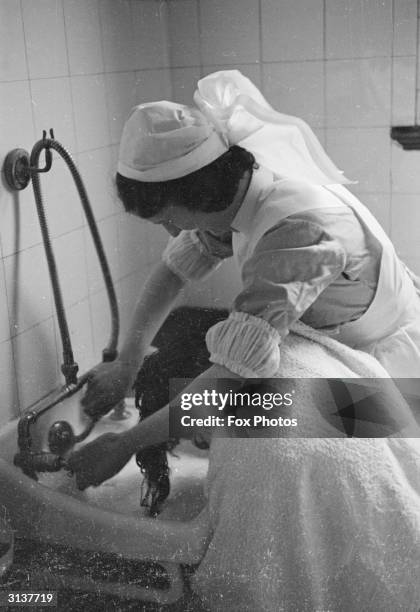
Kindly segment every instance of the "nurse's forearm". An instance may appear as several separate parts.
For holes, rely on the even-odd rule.
[[[129,430],[121,434],[124,438],[126,447],[130,449],[133,454],[142,448],[145,448],[165,442],[170,437],[169,426],[169,406],[167,405],[151,415]],[[242,378],[222,366],[215,364],[208,369],[190,383],[182,392],[182,394],[187,393],[202,393],[209,388],[209,380],[211,380],[211,389],[213,389],[218,393],[228,393],[230,390],[234,392],[241,388],[244,382]],[[203,433],[203,427],[192,427],[185,428],[186,433],[185,438],[191,437],[197,433]],[[193,408],[187,412],[192,417],[203,417],[203,408],[197,409]],[[180,400],[180,395],[174,402]]]
[[[119,355],[119,360],[125,363],[129,369],[136,373],[153,338],[170,311],[173,303],[185,283],[161,261],[154,269],[147,280],[139,297],[136,305],[134,314]]]

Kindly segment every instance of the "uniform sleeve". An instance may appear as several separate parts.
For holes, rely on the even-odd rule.
[[[198,230],[183,230],[175,237],[170,238],[168,243],[162,255],[162,259],[167,266],[184,281],[189,281],[202,279],[214,271],[224,259],[232,255],[231,238],[230,233],[221,238],[212,235],[207,232],[202,232]]]
[[[226,320],[210,328],[206,338],[211,360],[225,366],[242,377],[270,377],[276,373],[280,364],[280,342],[288,333],[290,325],[301,317],[325,288],[343,272],[346,262],[346,254],[342,245],[315,222],[289,217],[268,232],[261,238],[252,255],[242,269],[243,290],[235,299],[233,311]]]

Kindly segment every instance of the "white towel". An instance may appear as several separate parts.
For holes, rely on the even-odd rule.
[[[325,611],[340,612],[417,611],[420,607],[420,440],[416,438],[319,438],[292,439],[237,439],[215,438],[211,446],[208,479],[208,501],[212,535],[207,551],[195,575],[193,587],[210,609],[215,611],[244,612],[306,612]],[[345,346],[332,339],[301,324],[297,324],[282,346],[282,361],[279,377],[387,377],[385,370],[373,357]],[[301,417],[318,419],[321,407],[330,400],[326,391],[324,397],[310,398],[310,403],[296,407]]]

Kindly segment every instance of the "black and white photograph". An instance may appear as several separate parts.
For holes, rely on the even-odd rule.
[[[420,612],[420,0],[0,0],[0,610],[26,609],[101,612]]]

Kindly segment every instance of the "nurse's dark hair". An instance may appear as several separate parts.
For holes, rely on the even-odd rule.
[[[183,207],[189,210],[199,210],[203,212],[216,212],[226,209],[232,202],[237,191],[240,180],[247,171],[252,171],[255,161],[254,155],[238,145],[230,146],[228,151],[206,166],[182,178],[161,182],[143,182],[125,177],[117,173],[116,178],[117,191],[126,211],[146,219],[154,216],[163,210],[169,203]]]

